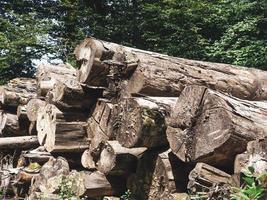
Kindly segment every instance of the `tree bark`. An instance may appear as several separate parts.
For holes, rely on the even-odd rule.
[[[14,149],[28,149],[33,148],[39,146],[37,138],[37,136],[20,136],[18,137],[8,137],[0,138],[0,148],[1,150]]]
[[[77,112],[63,112],[58,109],[54,105],[48,104],[43,111],[39,111],[37,119],[37,125],[38,139],[39,143],[45,147],[48,152],[82,152],[90,146],[86,137],[86,123],[85,121],[86,117],[83,113]]]
[[[110,72],[110,66],[118,65],[121,72],[121,77],[130,78],[128,83],[127,90],[131,93],[139,93],[151,96],[178,96],[186,85],[201,85],[223,92],[228,93],[239,98],[254,100],[267,100],[267,72],[251,68],[244,68],[232,65],[197,61],[173,57],[165,55],[122,46],[117,44],[98,40],[91,38],[86,38],[80,45],[76,47],[75,52],[76,58],[80,63],[80,68],[78,78],[80,82],[95,86],[107,86],[107,77]],[[134,70],[134,74],[131,75]]]
[[[199,86],[187,86],[179,98],[173,111],[167,131],[167,137],[172,151],[182,160],[187,162],[191,161],[196,162],[204,162],[218,167],[229,166],[229,163],[233,163],[235,157],[238,153],[242,153],[246,148],[247,142],[257,138],[259,138],[267,134],[267,104],[264,102],[256,102],[243,100],[228,96],[212,90]]]
[[[189,176],[188,189],[192,192],[194,193],[199,192],[210,192],[211,189],[217,185],[217,186],[223,184],[230,184],[231,180],[231,175],[228,174],[222,171],[204,163],[197,163],[196,167],[190,172]]]
[[[123,99],[119,104],[117,109],[119,109],[116,120],[118,124],[117,133],[116,132],[117,137],[116,138],[123,146],[128,147],[155,147],[164,146],[168,144],[166,137],[166,127],[167,127],[165,118],[167,118],[170,114],[171,109],[175,104],[177,98],[165,97],[131,97]]]

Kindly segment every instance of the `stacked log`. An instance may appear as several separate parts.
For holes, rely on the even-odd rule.
[[[78,68],[77,70],[68,64],[52,65],[39,65],[35,79],[16,78],[0,89],[0,148],[4,156],[10,158],[11,162],[1,164],[0,168],[9,168],[8,173],[16,173],[13,186],[24,184],[24,196],[28,195],[30,199],[46,198],[51,199],[67,198],[61,192],[69,181],[71,195],[96,199],[110,199],[129,198],[141,200],[161,200],[190,199],[190,195],[202,192],[205,197],[212,199],[229,199],[229,188],[240,184],[240,175],[245,168],[253,166],[259,175],[266,171],[267,103],[267,72],[230,65],[189,60],[141,50],[87,37],[75,50]]]

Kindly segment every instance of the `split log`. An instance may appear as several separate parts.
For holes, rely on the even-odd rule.
[[[267,172],[267,153],[266,155],[267,149],[267,137],[266,137],[262,139],[258,139],[254,141],[249,142],[247,146],[247,150],[245,153],[237,155],[235,161],[234,170],[235,174],[239,174],[244,170],[245,170],[249,167],[253,167],[255,175],[260,175]]]
[[[97,98],[101,97],[103,92],[103,89],[94,87],[90,87],[82,86],[77,82],[73,82],[68,85],[65,84],[61,82],[58,82],[54,84],[54,88],[47,94],[48,102],[57,105],[58,107],[69,108],[87,108],[87,109],[91,108],[93,104],[95,104]]]
[[[201,86],[188,86],[183,91],[172,113],[171,119],[167,131],[167,137],[172,151],[182,160],[188,162],[204,162],[218,167],[229,166],[229,163],[233,163],[234,159],[236,155],[245,151],[247,143],[253,139],[260,138],[267,134],[267,104],[264,102],[256,102],[243,100],[228,96]]]
[[[80,68],[78,78],[80,82],[95,86],[107,86],[107,77],[110,72],[110,66],[105,61],[116,63],[120,68],[123,77],[127,78],[131,75],[127,88],[130,93],[139,93],[151,96],[178,96],[186,85],[202,85],[223,92],[228,93],[239,98],[254,100],[267,100],[267,72],[251,68],[244,68],[227,64],[223,64],[197,61],[173,57],[165,55],[122,46],[117,44],[94,39],[95,38],[86,38],[80,45],[76,47],[75,52],[76,58],[80,63]]]
[[[85,120],[87,116],[80,112],[63,112],[59,110],[56,106],[49,104],[45,106],[44,111],[39,111],[37,118],[37,126],[38,138],[39,144],[44,146],[48,152],[82,152],[88,148],[89,146],[88,140],[86,138],[86,124]]]
[[[97,148],[101,142],[104,142],[108,140],[112,140],[115,139],[114,130],[113,132],[114,120],[114,105],[107,100],[105,99],[98,99],[97,103],[91,116],[88,120],[87,123],[88,124],[87,131],[87,137],[91,140],[90,147],[90,152],[91,152]]]
[[[144,152],[147,149],[143,147],[135,148],[127,148],[123,147],[116,141],[108,141],[106,142],[101,142],[97,148],[90,152],[85,152],[87,153],[83,155],[88,157],[84,158],[84,160],[85,160],[90,169],[91,166],[95,166],[97,170],[105,174],[118,175],[127,175],[136,170],[137,160],[137,158],[141,156]],[[90,163],[91,161],[95,162],[91,165]]]
[[[201,192],[210,192],[211,189],[219,185],[226,184],[230,184],[231,180],[231,176],[228,174],[222,171],[204,163],[197,163],[196,167],[190,172],[189,177],[188,188],[192,193]]]
[[[39,144],[37,138],[37,136],[21,136],[19,137],[8,137],[0,138],[0,148],[1,150],[14,149],[27,149],[37,147]]]
[[[161,146],[168,145],[166,134],[166,129],[167,127],[165,118],[170,117],[170,112],[172,108],[175,104],[177,98],[167,97],[129,97],[131,98],[126,98],[121,101],[118,106],[119,111],[118,118],[116,121],[119,123],[118,128],[116,135],[116,139],[125,147],[156,147]]]
[[[14,136],[23,135],[23,134],[20,130],[19,122],[18,120],[18,116],[15,114],[10,113],[3,111],[0,110],[0,134],[4,136]]]
[[[42,65],[38,66],[36,76],[38,84],[37,93],[40,96],[47,96],[45,95],[49,92],[48,91],[52,90],[55,84],[59,81],[68,85],[72,83],[72,82],[76,82],[76,69],[68,65],[61,64],[57,65],[53,65],[45,64],[47,65]]]
[[[0,89],[0,105],[2,105],[2,107],[16,107],[21,104],[24,105],[30,100],[28,99],[34,98],[36,95],[36,81],[35,79],[25,78],[17,78],[10,80],[7,85],[2,86]]]

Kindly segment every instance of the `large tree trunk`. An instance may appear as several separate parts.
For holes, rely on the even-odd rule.
[[[239,153],[243,152],[246,148],[247,142],[257,138],[259,138],[267,134],[267,104],[264,102],[253,102],[239,99],[222,94],[200,86],[188,86],[183,91],[172,113],[170,125],[167,130],[167,137],[173,152],[183,161],[205,162],[215,166],[223,166],[233,162],[235,156]]]
[[[37,136],[21,136],[17,137],[8,137],[0,138],[0,148],[1,150],[14,149],[28,149],[33,148],[39,146],[38,139],[37,141]]]
[[[118,107],[117,121],[118,125],[116,132],[117,137],[116,138],[123,146],[128,147],[155,147],[167,145],[166,132],[166,122],[165,118],[169,116],[172,108],[175,104],[177,98],[167,97],[129,97],[131,98],[126,98],[119,102]]]
[[[247,69],[231,65],[205,62],[191,60],[172,57],[165,55],[141,50],[127,47],[112,43],[98,40],[91,38],[86,38],[75,50],[76,59],[81,62],[78,78],[82,83],[94,86],[107,86],[107,76],[110,75],[110,67],[115,65],[118,66],[122,77],[127,78],[135,71],[131,77],[128,84],[127,89],[130,93],[140,93],[152,96],[178,96],[186,85],[202,85],[222,92],[229,93],[234,96],[244,99],[267,100],[267,72],[254,69]]]
[[[38,137],[39,143],[45,147],[47,151],[52,152],[82,152],[90,146],[86,137],[86,124],[85,120],[86,116],[82,113],[78,112],[63,112],[54,106],[55,105],[47,104],[43,111],[39,111],[37,119],[37,125]]]
[[[36,97],[36,81],[35,79],[23,78],[16,78],[11,80],[10,80],[7,85],[0,87],[0,106],[5,107],[16,107],[21,104],[24,105],[29,101],[29,99]]]
[[[78,82],[74,82],[68,85],[65,84],[61,82],[57,82],[54,86],[54,88],[47,94],[48,100],[51,103],[63,108],[83,108],[87,109],[91,108],[93,104],[95,104],[97,98],[101,97],[103,92],[103,89],[91,87],[81,86]]]

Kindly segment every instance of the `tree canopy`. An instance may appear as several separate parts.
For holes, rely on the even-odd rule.
[[[56,58],[74,64],[73,51],[76,45],[84,38],[88,36],[93,36],[104,40],[111,41],[143,49],[164,53],[178,57],[227,63],[263,69],[267,70],[267,2],[263,0],[185,0],[181,1],[171,0],[75,0],[0,0],[0,77],[2,81],[18,76],[32,76],[34,72],[33,59],[40,59],[42,55],[46,55],[51,60]]]

